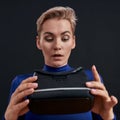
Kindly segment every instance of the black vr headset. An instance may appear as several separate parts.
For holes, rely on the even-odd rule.
[[[50,72],[44,71],[38,70],[40,71],[35,71],[34,75],[38,76],[38,81],[37,79],[38,87],[39,88],[35,89],[34,93],[28,96],[30,102],[28,106],[31,112],[35,113],[36,114],[71,114],[85,112],[89,111],[92,107],[94,102],[94,96],[90,94],[90,89],[85,86],[85,82],[89,81],[84,71],[81,67],[80,67],[76,69],[68,72]]]

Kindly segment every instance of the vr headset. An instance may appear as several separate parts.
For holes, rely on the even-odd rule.
[[[38,76],[38,81],[37,79],[38,87],[39,88],[35,89],[34,93],[28,96],[30,102],[28,106],[31,112],[32,112],[36,114],[71,114],[85,112],[90,111],[93,106],[94,100],[94,96],[90,94],[90,89],[85,86],[85,82],[89,81],[84,71],[81,67],[80,67],[76,69],[68,72],[49,72],[40,70],[34,72],[34,75]]]

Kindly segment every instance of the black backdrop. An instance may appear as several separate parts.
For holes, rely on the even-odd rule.
[[[119,55],[120,47],[119,49],[120,41],[120,36],[119,38],[120,30],[120,2],[112,1],[106,2],[108,1],[102,0],[93,1],[87,0],[78,0],[74,1],[68,0],[43,0],[45,1],[37,0],[31,0],[27,1],[23,0],[18,1],[12,0],[1,0],[0,3],[0,62],[0,82],[1,80],[0,89],[0,118],[4,112],[7,105],[7,102],[9,91],[11,81],[16,75],[31,72],[36,68],[42,67],[43,63],[43,58],[41,52],[38,51],[35,45],[36,27],[36,20],[42,12],[51,7],[60,5],[65,6],[69,6],[75,9],[76,13],[78,17],[78,23],[76,31],[76,36],[77,40],[76,41],[77,45],[75,50],[73,50],[69,63],[74,67],[79,66],[83,66],[86,68],[90,68],[94,64],[96,65],[98,70],[102,76],[105,84],[110,93],[115,95],[120,100],[120,92],[119,94],[120,88],[120,77],[119,79],[120,72],[119,68],[120,64],[120,53]],[[119,120],[120,118],[120,105],[119,104],[114,108]]]

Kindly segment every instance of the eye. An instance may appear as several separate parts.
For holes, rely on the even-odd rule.
[[[54,40],[55,39],[51,36],[45,36],[44,39],[48,42],[50,42]]]
[[[70,38],[70,36],[69,35],[65,35],[62,37],[62,41],[64,41],[64,42],[69,40]]]

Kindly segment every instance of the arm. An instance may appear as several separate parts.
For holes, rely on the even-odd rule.
[[[10,100],[10,101],[7,108],[5,112],[5,120],[17,120],[19,116],[23,115],[24,114],[29,111],[28,107],[26,106],[29,104],[29,100],[27,99],[25,99],[25,97],[33,93],[34,92],[34,88],[38,87],[37,86],[37,84],[36,83],[32,83],[37,80],[37,78],[35,75],[34,77],[30,77],[22,81],[18,87],[17,87],[13,93],[11,93]],[[16,86],[13,86],[13,90],[15,87]]]
[[[87,87],[91,88],[91,95],[92,93],[95,97],[95,100],[94,105],[92,111],[92,112],[100,115],[103,120],[113,120],[115,118],[113,110],[113,108],[117,103],[118,102],[116,97],[112,96],[109,96],[108,92],[105,87],[103,83],[101,83],[100,77],[97,71],[95,66],[92,67],[92,72],[94,77],[94,81],[88,82],[86,83]]]

